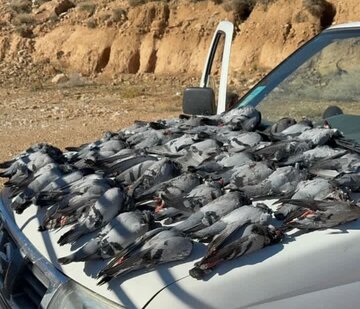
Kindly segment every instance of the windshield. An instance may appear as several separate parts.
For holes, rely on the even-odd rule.
[[[255,106],[262,114],[263,118],[271,122],[276,121],[283,117],[289,116],[298,120],[304,117],[309,117],[315,121],[320,120],[327,107],[335,105],[341,108],[344,114],[360,115],[360,29],[356,30],[333,30],[323,33],[311,41],[282,63],[256,86],[238,103],[237,108],[250,105]]]

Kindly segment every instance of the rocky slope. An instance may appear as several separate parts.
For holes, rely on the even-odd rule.
[[[228,19],[236,24],[231,64],[232,74],[271,69],[290,53],[330,24],[357,20],[360,12],[360,2],[356,0],[226,0],[200,1],[190,0],[170,1],[124,0],[81,2],[77,0],[11,0],[0,5],[0,50],[1,70],[11,77],[11,71],[29,69],[29,78],[39,71],[46,75],[61,72],[77,72],[87,76],[101,76],[105,78],[114,78],[123,73],[138,73],[173,74],[185,73],[197,74],[201,71],[213,31],[220,20]]]

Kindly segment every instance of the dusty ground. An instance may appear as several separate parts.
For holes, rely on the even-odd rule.
[[[72,84],[56,85],[47,84],[38,89],[26,84],[16,88],[12,85],[3,85],[0,89],[0,161],[8,159],[34,143],[45,142],[55,145],[61,148],[71,145],[77,145],[97,139],[107,130],[114,131],[131,124],[135,120],[139,119],[148,120],[177,116],[181,110],[181,95],[185,83],[191,83],[191,77],[183,80],[171,78],[155,78],[151,76],[140,78],[129,75],[122,78],[117,82],[110,85],[99,82],[84,82],[77,85]]]

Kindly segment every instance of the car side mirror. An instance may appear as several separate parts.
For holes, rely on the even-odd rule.
[[[189,87],[184,90],[183,99],[183,113],[193,115],[212,115],[216,114],[215,95],[213,89],[208,87]]]

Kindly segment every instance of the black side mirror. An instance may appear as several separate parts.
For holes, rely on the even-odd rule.
[[[185,114],[198,115],[212,115],[216,114],[215,97],[214,92],[212,88],[204,87],[190,87],[185,89],[183,97],[183,111]]]

